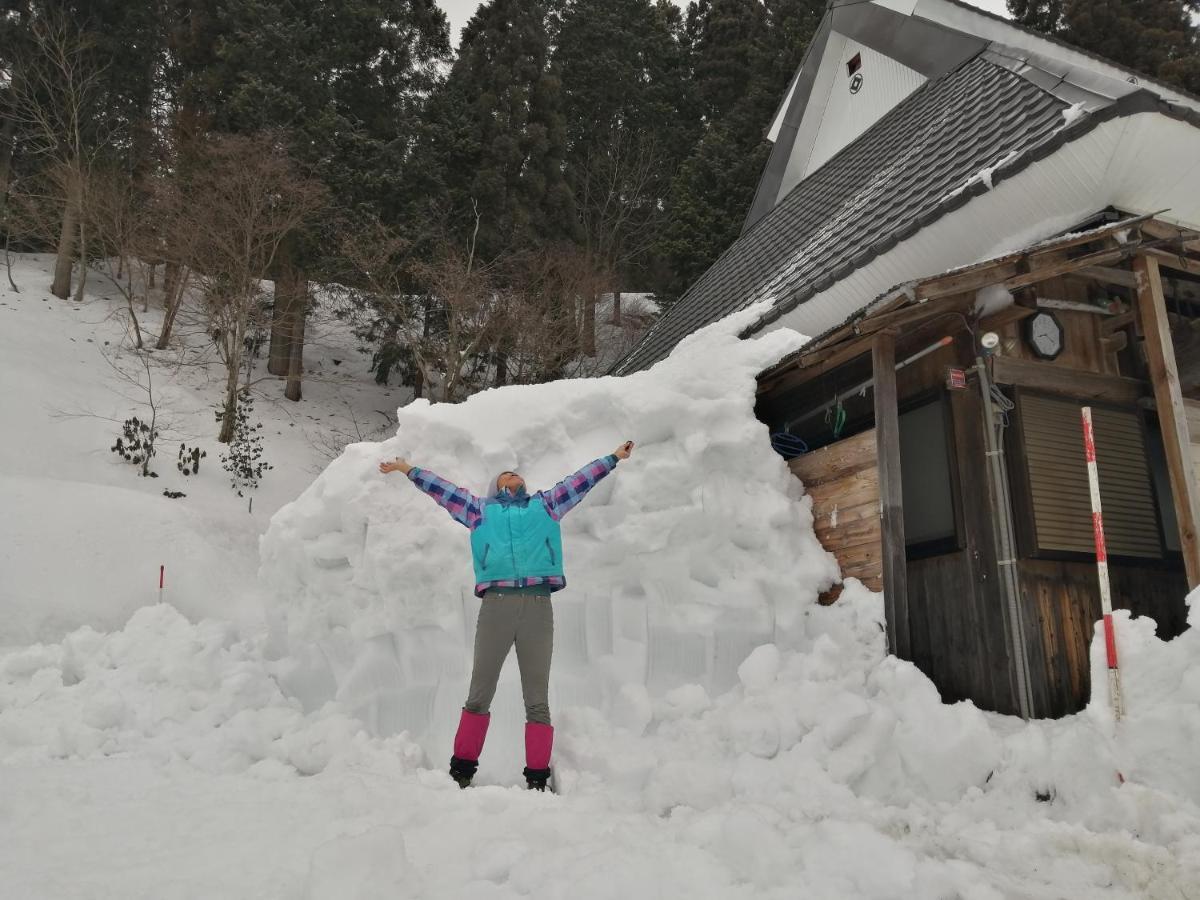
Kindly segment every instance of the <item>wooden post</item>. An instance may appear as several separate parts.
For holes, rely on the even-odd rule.
[[[1175,356],[1159,272],[1159,264],[1155,258],[1139,255],[1134,260],[1133,267],[1137,277],[1137,296],[1159,420],[1179,528],[1181,547],[1190,590],[1200,583],[1200,501],[1190,453],[1190,440]]]
[[[872,343],[876,447],[878,462],[882,543],[882,568],[888,648],[891,653],[903,659],[911,659],[911,645],[908,613],[906,555],[902,499],[895,349],[895,338],[893,332],[885,331],[876,335]]]

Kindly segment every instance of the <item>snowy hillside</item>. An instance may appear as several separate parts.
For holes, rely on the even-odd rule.
[[[837,569],[813,537],[808,503],[753,416],[754,375],[802,340],[786,330],[744,343],[730,320],[688,338],[665,363],[636,376],[487,391],[460,405],[402,405],[393,437],[354,444],[317,475],[318,450],[289,427],[287,415],[355,418],[402,403],[361,376],[307,385],[302,407],[260,405],[275,463],[250,514],[225,483],[212,446],[199,483],[177,477],[169,454],[157,480],[137,480],[108,450],[113,422],[49,416],[77,402],[110,419],[128,416],[128,402],[113,397],[94,344],[121,333],[103,300],[79,308],[42,299],[43,273],[25,265],[23,294],[0,296],[2,411],[19,436],[2,451],[4,644],[0,659],[0,864],[5,896],[25,898],[733,898],[1175,898],[1200,895],[1200,640],[1196,628],[1164,645],[1149,621],[1117,616],[1129,718],[1114,726],[1102,695],[1083,713],[1062,721],[1029,723],[942,702],[919,670],[884,654],[881,597],[852,582],[832,608],[814,603]],[[509,659],[476,787],[462,792],[445,774],[451,732],[464,689],[475,609],[465,531],[400,476],[380,476],[377,461],[400,454],[478,492],[502,468],[519,467],[536,489],[630,438],[637,449],[563,521],[569,588],[555,596],[556,644],[551,684],[560,796],[518,789],[519,688]],[[207,441],[212,429],[204,376],[197,368],[170,389],[181,425]],[[166,604],[155,605],[154,578],[164,557],[175,578]],[[1103,685],[1103,646],[1093,644],[1093,681]],[[189,492],[183,501],[161,497],[164,486]]]
[[[260,614],[245,598],[257,568],[257,540],[274,511],[297,495],[346,442],[383,433],[411,392],[375,385],[349,328],[321,310],[315,318],[306,355],[305,403],[284,401],[280,382],[273,377],[255,386],[255,418],[264,423],[264,458],[274,466],[254,493],[254,508],[232,491],[220,461],[213,414],[220,401],[224,372],[201,325],[184,313],[176,329],[177,347],[155,353],[149,377],[131,352],[124,303],[100,275],[92,274],[89,287],[99,296],[82,306],[49,294],[49,257],[26,257],[13,267],[19,294],[0,278],[0,414],[8,439],[0,443],[0,504],[7,512],[0,524],[0,568],[7,615],[0,622],[0,646],[56,637],[79,625],[119,627],[137,607],[156,600],[159,564],[167,566],[166,598],[189,616],[218,615],[240,621],[258,621]],[[140,478],[110,450],[128,417],[150,418],[145,384],[150,383],[160,406],[161,445],[152,467],[159,478]],[[175,467],[180,442],[207,452],[198,476],[185,478]],[[138,317],[149,336],[158,334],[162,311],[156,306]],[[166,489],[188,494],[174,502],[162,496]],[[265,377],[265,358],[255,368]]]

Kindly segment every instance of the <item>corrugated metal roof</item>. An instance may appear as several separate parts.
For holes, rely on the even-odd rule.
[[[1063,128],[1065,104],[1022,78],[979,57],[920,88],[825,165],[796,186],[772,211],[743,234],[655,325],[634,351],[612,370],[619,375],[642,369],[665,357],[682,338],[729,313],[772,296],[780,307],[789,308],[824,290],[944,211],[946,198],[985,169],[1014,154],[1021,155]]]

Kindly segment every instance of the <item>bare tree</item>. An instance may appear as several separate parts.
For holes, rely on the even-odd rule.
[[[462,399],[487,385],[485,354],[508,319],[500,294],[497,262],[478,260],[475,249],[481,215],[476,207],[471,235],[464,244],[443,236],[428,260],[413,263],[407,256],[408,242],[393,229],[376,221],[343,241],[343,250],[369,302],[386,322],[387,340],[410,353],[424,390],[433,401],[452,402]],[[419,292],[410,287],[414,278],[422,285]]]
[[[81,220],[92,234],[97,256],[96,266],[104,273],[125,299],[137,350],[144,347],[141,327],[137,317],[136,304],[140,300],[144,312],[148,310],[150,283],[154,264],[153,260],[160,241],[155,215],[156,207],[145,191],[139,189],[132,175],[122,169],[112,166],[94,168],[90,176],[82,210]]]
[[[507,378],[510,383],[529,383],[598,374],[595,367],[594,319],[589,323],[586,315],[604,288],[614,277],[609,269],[596,265],[597,260],[584,248],[566,244],[542,248],[513,260],[503,299],[505,317],[498,334],[506,360]]]
[[[62,209],[57,238],[57,257],[51,291],[62,300],[71,295],[71,278],[77,242],[81,259],[87,261],[87,233],[82,214],[91,168],[108,142],[94,116],[100,105],[101,77],[105,69],[92,52],[93,41],[64,11],[52,5],[36,9],[29,23],[30,44],[17,64],[19,75],[12,83],[12,114],[23,153],[43,157]],[[81,300],[87,265],[82,267],[75,298]]]
[[[280,143],[268,134],[254,137],[226,136],[211,138],[189,149],[193,161],[173,185],[177,194],[171,205],[174,214],[168,245],[174,248],[181,264],[188,266],[203,294],[209,330],[226,369],[226,395],[218,440],[225,443],[232,440],[240,391],[249,386],[239,384],[247,337],[252,326],[263,324],[263,281],[271,270],[283,241],[312,221],[325,204],[325,192],[318,182],[299,173]]]
[[[653,138],[634,134],[625,129],[612,129],[608,142],[589,151],[575,186],[578,214],[588,268],[607,274],[608,280],[598,289],[615,291],[621,288],[618,277],[649,250],[662,219],[662,208],[656,195],[660,158]],[[595,356],[595,310],[599,292],[582,296],[582,350],[586,356]]]

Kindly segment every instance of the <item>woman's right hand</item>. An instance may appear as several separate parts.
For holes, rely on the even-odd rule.
[[[406,475],[413,467],[402,458],[398,457],[392,460],[380,462],[379,471],[383,474],[387,474],[398,471]]]

